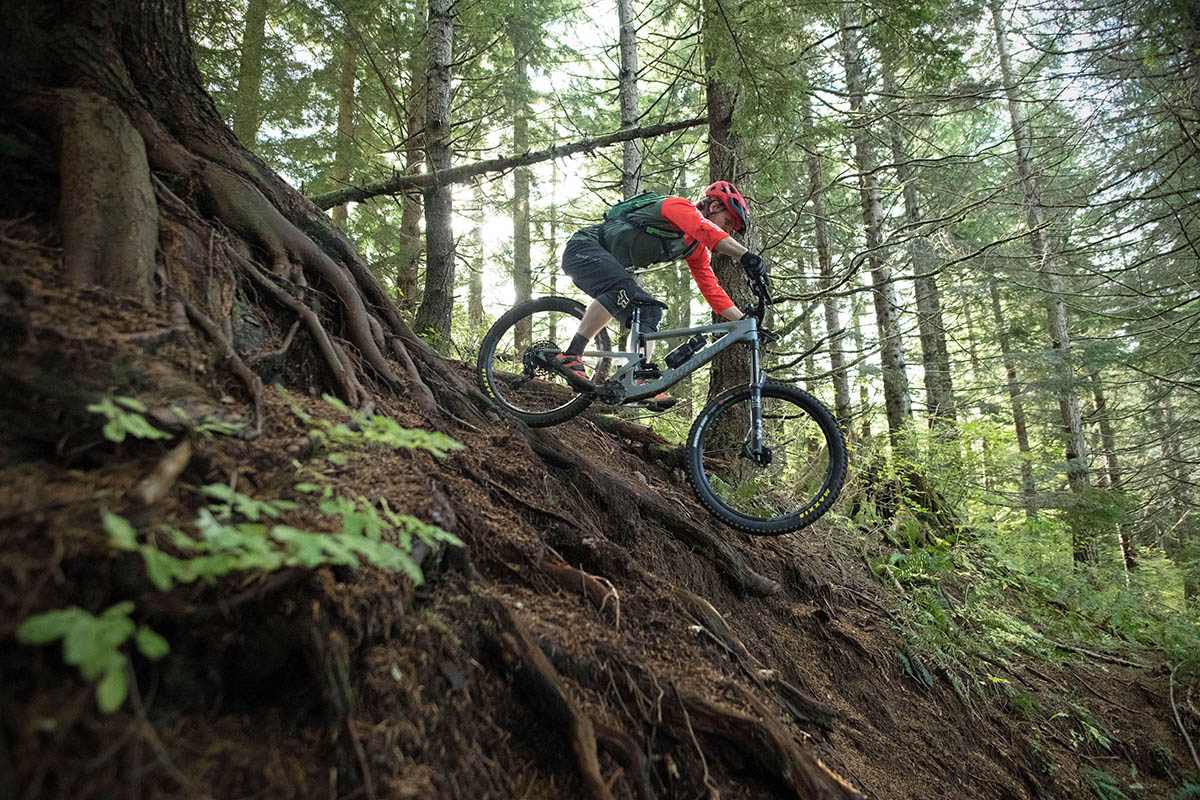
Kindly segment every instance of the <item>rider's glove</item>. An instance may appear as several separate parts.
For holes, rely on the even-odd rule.
[[[740,262],[750,280],[761,280],[765,277],[767,270],[767,263],[763,257],[750,251],[746,251],[741,255]]]

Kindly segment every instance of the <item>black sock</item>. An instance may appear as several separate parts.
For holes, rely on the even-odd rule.
[[[566,354],[581,355],[585,350],[589,340],[577,333],[574,336],[565,352]]]

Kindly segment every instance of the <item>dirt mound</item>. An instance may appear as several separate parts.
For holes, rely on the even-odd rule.
[[[427,417],[409,397],[387,396],[381,411],[408,427],[441,430],[467,446],[442,458],[420,449],[374,448],[367,457],[329,460],[284,398],[267,393],[265,434],[255,440],[193,434],[185,468],[152,503],[138,502],[135,488],[163,462],[169,446],[131,439],[114,446],[83,406],[100,396],[137,396],[152,409],[186,406],[193,418],[248,421],[240,385],[195,343],[146,334],[171,325],[100,291],[72,289],[55,280],[52,259],[8,243],[3,287],[3,467],[0,471],[0,637],[1,795],[20,797],[196,796],[200,797],[867,797],[898,798],[1086,796],[1086,771],[1103,756],[1061,732],[1037,739],[999,694],[959,694],[939,675],[926,682],[906,673],[883,588],[864,569],[861,537],[824,521],[797,536],[759,540],[722,528],[695,503],[678,472],[674,445],[625,420],[588,416],[552,430],[532,431],[496,417],[487,428]],[[342,566],[243,573],[159,592],[136,557],[111,547],[99,524],[103,512],[119,513],[138,527],[192,518],[202,504],[202,487],[222,483],[263,501],[304,500],[295,487],[304,475],[412,515],[462,538],[465,547],[417,547],[427,581],[418,586],[395,570]],[[58,648],[17,645],[12,636],[21,619],[73,603],[96,612],[122,600],[135,601],[137,619],[167,637],[171,652],[159,662],[133,656],[130,698],[115,714],[98,713],[92,688],[62,664]],[[1163,673],[1093,661],[1023,676],[1036,691],[1085,685],[1144,785],[1165,795],[1179,756],[1150,743],[1172,742]],[[300,507],[287,521],[319,531],[322,521]],[[331,413],[322,402],[299,400],[310,413]]]

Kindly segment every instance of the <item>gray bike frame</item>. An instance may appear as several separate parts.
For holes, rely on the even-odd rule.
[[[761,390],[767,376],[760,368],[760,343],[757,318],[749,315],[740,320],[694,327],[653,332],[640,331],[640,312],[635,309],[631,323],[638,352],[608,351],[584,351],[584,357],[625,359],[625,363],[609,381],[601,385],[607,387],[617,383],[611,396],[598,395],[602,401],[616,403],[629,403],[654,397],[706,364],[722,352],[735,344],[746,343],[750,348],[751,402],[750,436],[749,446],[752,453],[759,453],[762,446],[762,407]],[[635,375],[645,361],[645,342],[692,336],[698,333],[708,334],[721,333],[726,334],[693,354],[687,361],[675,368],[662,368],[660,377],[648,383],[637,383]]]

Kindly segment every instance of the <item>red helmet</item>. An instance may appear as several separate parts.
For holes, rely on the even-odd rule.
[[[711,184],[705,191],[704,198],[715,198],[721,201],[724,207],[733,214],[741,223],[738,227],[738,231],[745,230],[748,223],[748,206],[745,199],[729,181],[718,181]]]

